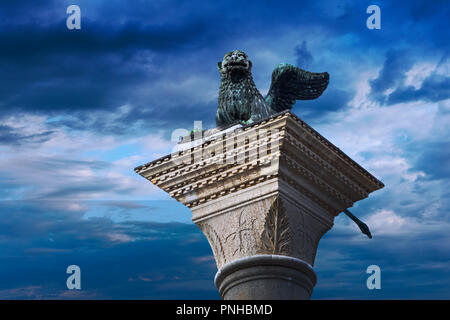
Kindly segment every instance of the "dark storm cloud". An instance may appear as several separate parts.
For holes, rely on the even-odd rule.
[[[304,40],[303,42],[295,47],[295,53],[297,57],[297,65],[302,68],[308,68],[313,61],[314,60],[312,55],[310,51],[308,50],[307,46],[307,42]]]
[[[202,26],[162,27],[145,27],[138,25],[127,25],[117,30],[93,24],[92,28],[87,28],[80,31],[72,32],[59,25],[43,28],[24,27],[0,31],[0,42],[9,44],[0,53],[0,64],[6,72],[0,87],[1,105],[5,108],[13,108],[41,112],[48,112],[58,110],[72,111],[80,110],[113,109],[122,104],[134,100],[132,87],[146,81],[154,80],[157,76],[137,65],[136,56],[141,50],[162,51],[179,49],[186,42],[190,43]],[[151,62],[163,65],[171,62],[160,56]]]
[[[56,170],[64,170],[69,167],[73,170],[79,170],[86,169],[99,170],[110,167],[112,165],[105,161],[99,161],[95,160],[89,161],[82,160],[62,159],[54,158],[46,157],[48,158],[31,159],[29,162],[34,168],[43,172],[47,171]]]
[[[431,102],[436,102],[450,98],[450,79],[447,75],[439,74],[434,71],[426,78],[423,81],[420,88],[405,85],[406,74],[411,68],[415,62],[420,61],[418,57],[412,57],[410,52],[403,50],[389,50],[386,54],[384,64],[377,78],[369,81],[371,88],[371,96],[379,102],[383,104],[390,105],[398,103],[402,103],[421,100]],[[446,62],[448,54],[444,54],[437,66],[439,66]],[[385,91],[392,88],[392,92],[388,94]]]
[[[330,81],[329,86],[319,99],[313,100],[298,101],[294,108],[294,112],[300,116],[303,119],[309,123],[313,123],[318,120],[325,115],[331,112],[342,110],[346,109],[348,102],[352,99],[353,95],[346,91],[339,89]]]
[[[105,192],[112,190],[111,186],[103,182],[89,181],[83,181],[83,182],[70,186],[60,188],[60,189],[45,193],[45,194],[40,197],[47,199],[59,199],[63,198],[67,199],[88,197],[94,193]],[[128,188],[117,190],[129,193],[132,189]]]
[[[21,133],[20,131],[15,128],[11,127],[7,125],[0,125],[0,144],[6,145],[17,146],[23,144],[29,144],[27,145],[35,144],[39,144],[49,140],[54,132],[52,131],[47,131],[35,134],[26,135]]]
[[[414,8],[428,4],[403,2],[398,7],[387,1],[381,6],[388,18],[383,20],[385,28],[378,32],[368,32],[364,25],[366,3],[332,5],[327,3],[318,4],[287,1],[283,3],[235,1],[211,4],[201,1],[183,4],[176,1],[140,2],[129,5],[122,1],[95,2],[79,1],[82,12],[82,29],[78,31],[67,31],[65,24],[67,6],[72,3],[62,1],[47,1],[37,6],[20,0],[5,5],[3,24],[0,30],[0,41],[4,44],[0,53],[0,66],[4,74],[0,81],[0,113],[11,113],[22,110],[52,115],[77,113],[76,117],[59,123],[85,130],[94,130],[105,133],[122,134],[136,122],[142,120],[154,126],[184,120],[183,115],[189,114],[194,119],[208,119],[214,116],[215,105],[189,109],[185,103],[192,100],[192,93],[200,92],[202,88],[193,86],[191,92],[181,94],[168,90],[165,97],[148,97],[149,93],[159,90],[157,84],[181,81],[194,73],[219,82],[215,67],[217,59],[230,49],[229,43],[260,37],[269,40],[292,28],[306,29],[319,26],[328,30],[333,37],[347,36],[358,43],[352,50],[361,51],[368,49],[381,51],[402,39],[412,42],[422,24],[412,25],[398,23],[395,27],[396,33],[390,32],[399,18],[406,20],[418,10]],[[382,73],[372,84],[374,93],[395,82],[404,69],[400,64],[409,59],[393,49],[388,57]],[[96,110],[115,113],[118,107],[129,103],[135,111],[114,120],[89,121],[90,126],[83,125],[87,113]],[[299,64],[309,65],[314,60],[305,39],[299,39],[301,44],[292,48],[297,51]],[[446,22],[440,18],[445,10],[430,10],[426,9],[426,22],[434,28],[441,28]],[[445,36],[436,33],[421,40],[420,46],[433,46],[435,39]],[[171,95],[176,95],[180,103],[167,106]],[[345,83],[337,83],[335,87],[345,86]],[[229,10],[237,6],[240,10]]]
[[[421,1],[416,1],[412,3],[410,11],[411,11],[411,16],[416,20],[425,20],[429,18],[437,15],[444,9],[445,12],[446,5],[445,7],[446,1],[444,0],[433,0],[435,1],[419,0]]]
[[[409,86],[402,86],[394,91],[388,96],[387,100],[387,104],[392,104],[404,102],[408,102],[420,100],[432,102],[436,102],[450,98],[450,77],[436,74],[432,74],[424,80],[420,88],[416,89],[415,87]]]
[[[427,175],[427,179],[440,180],[446,180],[450,179],[450,143],[448,140],[429,142],[418,144],[416,143],[409,145],[406,149],[411,159],[414,159],[414,169],[423,171]]]
[[[405,73],[412,67],[413,63],[407,51],[403,50],[389,50],[386,54],[384,63],[382,68],[377,78],[370,81],[371,93],[375,98],[381,102],[384,97],[383,92],[389,89],[394,88],[402,84],[406,76]]]
[[[66,157],[43,157],[38,154],[33,157],[29,156],[25,159],[21,157],[18,159],[13,157],[2,162],[2,169],[0,172],[1,189],[7,194],[14,194],[18,192],[23,197],[29,199],[54,199],[52,200],[65,199],[68,201],[82,198],[86,199],[90,198],[94,195],[114,193],[129,194],[137,191],[134,186],[118,179],[105,174],[112,166],[110,162],[100,161],[73,160]],[[20,193],[26,190],[25,194]],[[16,172],[19,167],[20,171]],[[30,154],[34,151],[30,150]]]
[[[202,120],[203,129],[215,126],[215,116],[217,105],[215,101],[214,102],[194,105],[184,104],[170,106],[156,110],[152,109],[134,108],[118,120],[118,123],[129,123],[144,119],[152,119],[159,120],[152,123],[152,128],[159,129],[167,128],[169,127],[175,129],[174,124],[178,127],[189,129],[193,129],[194,121],[197,120]],[[144,127],[147,124],[143,123]]]
[[[170,60],[181,52],[189,53],[192,49],[203,48],[217,43],[219,34],[224,38],[234,31],[227,27],[227,32],[215,32],[206,24],[207,18],[197,14],[185,16],[181,10],[184,6],[175,5],[176,12],[181,12],[179,19],[164,23],[158,22],[158,18],[164,9],[170,8],[170,3],[155,11],[157,7],[143,2],[132,6],[124,6],[116,2],[107,5],[104,3],[99,6],[105,12],[96,12],[98,16],[90,17],[95,6],[88,3],[80,3],[81,7],[86,9],[83,13],[83,28],[79,31],[68,31],[65,26],[65,7],[60,4],[50,2],[46,5],[35,7],[36,11],[51,12],[62,9],[60,18],[56,20],[26,20],[24,24],[4,26],[0,32],[0,41],[5,44],[0,52],[1,65],[5,75],[0,84],[0,103],[3,113],[17,109],[43,113],[62,112],[70,112],[82,110],[105,110],[114,111],[118,106],[127,103],[149,108],[161,108],[155,101],[145,101],[134,89],[142,83],[153,84],[160,79],[161,72],[171,71],[163,66],[175,63],[182,65],[183,56]],[[18,2],[16,6],[10,5],[10,13],[19,15],[18,7],[26,4]],[[142,64],[148,63],[159,71],[151,71]],[[152,61],[145,61],[150,54]],[[187,10],[192,10],[191,6],[183,8]],[[199,61],[205,59],[199,56]]]
[[[188,43],[194,43],[200,34],[206,31],[206,26],[199,22],[188,22],[182,25],[150,26],[139,23],[131,23],[117,27],[106,25],[101,25],[87,20],[86,27],[76,31],[70,31],[65,26],[65,20],[61,20],[58,24],[42,27],[38,25],[31,25],[16,27],[6,27],[1,30],[0,41],[9,44],[0,51],[0,58],[4,61],[13,62],[21,62],[25,60],[29,62],[38,62],[39,58],[50,56],[54,57],[60,55],[89,56],[98,54],[119,53],[125,57],[134,50],[141,49],[150,49],[156,51],[167,51],[178,49]]]
[[[89,178],[78,181],[72,181],[70,185],[55,184],[50,186],[46,189],[37,191],[33,196],[39,199],[78,199],[89,198],[93,196],[93,194],[105,194],[109,192],[115,192],[125,194],[131,194],[137,189],[129,185],[125,186],[115,179],[107,178],[101,180],[93,178]]]
[[[448,237],[444,232],[434,235],[430,232],[425,235],[410,234],[399,237],[375,234],[372,240],[358,241],[352,240],[352,234],[335,227],[323,237],[320,243],[315,264],[315,269],[320,280],[313,293],[312,299],[399,299],[442,299],[448,296],[449,277],[448,250],[441,244],[448,241]],[[368,290],[366,283],[368,276],[366,270],[369,265],[378,265],[381,270],[381,290]],[[341,223],[346,217],[340,217],[336,219]],[[355,228],[354,233],[360,232]]]
[[[215,126],[215,115],[217,106],[215,102],[190,104],[189,101],[173,104],[167,104],[163,101],[158,105],[150,105],[146,107],[140,106],[132,106],[124,112],[119,114],[113,110],[107,111],[97,111],[88,113],[84,112],[72,112],[71,115],[48,123],[49,128],[55,128],[63,127],[72,130],[91,131],[95,131],[102,134],[113,135],[123,135],[131,133],[139,133],[139,129],[145,132],[170,129],[166,138],[170,141],[170,132],[177,128],[193,129],[194,121],[198,120],[202,120],[203,129],[210,128]],[[180,97],[180,101],[184,99]]]
[[[206,240],[194,224],[169,223],[135,222],[114,223],[107,218],[82,219],[82,213],[73,213],[62,211],[41,210],[39,203],[21,202],[2,203],[0,225],[0,244],[8,239],[8,248],[2,245],[0,249],[0,299],[48,298],[115,298],[125,299],[140,298],[144,299],[205,298],[217,299],[218,295],[211,279],[215,273],[212,259],[203,260],[203,256],[211,256],[211,251]],[[82,271],[82,289],[77,296],[70,295],[65,285],[67,277],[66,268],[73,263],[79,265]],[[34,219],[35,214],[39,216],[39,220]],[[185,268],[191,264],[194,268]]]
[[[8,238],[28,242],[31,248],[33,243],[37,243],[41,246],[46,245],[60,249],[78,250],[91,241],[95,241],[94,249],[99,250],[120,243],[128,242],[134,239],[153,238],[156,234],[158,239],[170,238],[181,239],[185,233],[188,238],[191,234],[198,241],[197,229],[196,225],[187,225],[180,223],[172,223],[162,224],[155,222],[131,221],[116,223],[107,218],[92,217],[88,219],[83,218],[85,213],[96,205],[95,201],[83,201],[77,202],[82,209],[73,211],[68,210],[65,204],[70,202],[59,200],[38,200],[36,201],[1,201],[1,211],[0,232],[3,236],[2,241]],[[130,240],[115,239],[110,236],[117,233],[129,236]],[[3,252],[9,252],[8,247],[2,247]],[[167,230],[171,230],[174,234],[170,235]],[[150,213],[152,208],[148,208]]]
[[[107,201],[103,203],[103,205],[112,207],[116,208],[125,209],[136,209],[147,208],[151,208],[151,207],[137,203],[129,201]]]

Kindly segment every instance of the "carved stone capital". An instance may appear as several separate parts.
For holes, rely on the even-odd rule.
[[[230,263],[254,256],[288,256],[313,266],[319,240],[333,225],[334,217],[357,201],[365,198],[372,192],[383,187],[383,184],[295,115],[290,112],[283,112],[258,123],[246,126],[235,125],[221,131],[213,130],[205,132],[191,141],[185,137],[180,145],[179,151],[136,168],[136,172],[164,190],[191,209],[193,222],[197,224],[206,236],[211,246],[219,269],[227,267]]]
[[[215,256],[218,268],[235,260],[248,256],[265,254],[272,255],[283,255],[295,257],[313,265],[318,243],[322,235],[332,227],[333,216],[323,219],[317,217],[307,208],[280,192],[249,203],[244,202],[239,206],[199,221],[195,221],[208,239]],[[252,192],[262,191],[255,187]]]

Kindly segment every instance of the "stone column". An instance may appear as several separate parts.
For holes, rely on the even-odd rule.
[[[136,168],[136,172],[167,192],[173,197],[191,209],[193,222],[203,231],[211,246],[218,269],[215,279],[215,283],[223,299],[309,299],[316,282],[316,277],[313,266],[319,240],[333,225],[334,217],[357,201],[365,198],[372,192],[383,187],[383,184],[295,115],[287,111],[255,124],[244,126],[238,124],[222,130],[216,129],[201,133],[190,142],[188,136],[181,141],[179,151]]]

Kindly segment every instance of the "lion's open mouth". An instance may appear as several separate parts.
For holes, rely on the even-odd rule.
[[[245,62],[241,61],[237,61],[233,62],[230,62],[226,64],[226,67],[247,67],[247,64]]]

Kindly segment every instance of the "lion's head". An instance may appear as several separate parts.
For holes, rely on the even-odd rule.
[[[226,53],[222,61],[223,62],[218,62],[218,68],[221,73],[227,73],[237,71],[244,71],[251,72],[252,64],[247,55],[243,51],[237,50]]]

